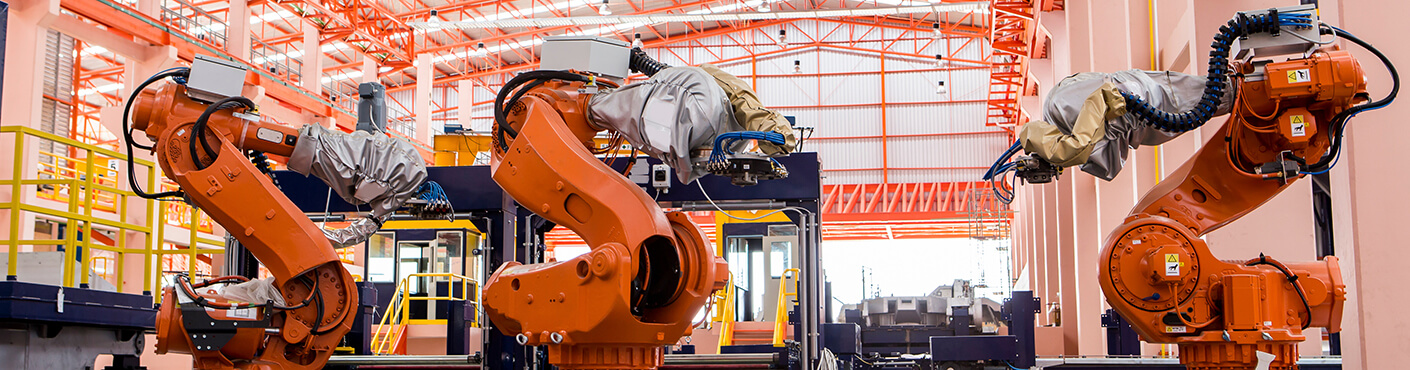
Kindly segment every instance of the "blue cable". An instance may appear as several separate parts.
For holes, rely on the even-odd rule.
[[[740,140],[753,140],[764,141],[776,144],[783,145],[786,141],[783,135],[775,132],[757,131],[741,131],[719,134],[715,139],[714,145],[711,151],[710,159],[713,163],[726,160],[726,154],[734,154],[730,148],[736,142]]]
[[[1021,142],[1016,140],[990,167],[986,172],[982,179],[989,180],[1002,171],[997,168],[999,168],[1021,149]]]

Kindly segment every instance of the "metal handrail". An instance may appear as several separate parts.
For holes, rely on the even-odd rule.
[[[198,37],[208,35],[212,38],[211,45],[224,46],[228,41],[227,32],[230,26],[227,22],[207,12],[202,8],[181,0],[168,0],[163,2],[161,7],[165,16],[171,16],[164,21],[181,28],[188,33]],[[201,27],[209,27],[219,24],[222,28],[218,33],[213,30],[204,30],[200,32],[194,32]],[[167,6],[166,1],[177,3],[177,7],[173,8]],[[207,24],[202,24],[196,16],[207,18]],[[184,12],[190,10],[193,16],[187,16]],[[218,43],[213,41],[219,39]]]
[[[780,279],[779,291],[777,303],[776,318],[774,325],[773,338],[773,345],[776,347],[783,347],[786,334],[788,315],[787,309],[788,297],[797,297],[796,289],[792,292],[788,292],[788,282],[791,278],[796,286],[797,281],[797,276],[800,271],[798,268],[790,268],[784,270]]]
[[[479,303],[479,282],[474,278],[452,273],[412,273],[402,278],[398,283],[393,298],[389,305],[392,309],[380,320],[379,325],[373,336],[374,347],[373,354],[391,354],[396,348],[396,343],[400,343],[405,331],[405,326],[419,320],[411,320],[409,314],[411,301],[453,301],[458,300],[467,302],[474,305],[478,318],[481,307]],[[453,284],[457,279],[461,285],[460,296],[456,297],[456,291],[453,286],[449,289],[447,296],[437,296],[433,294],[425,297],[415,297],[410,295],[409,284],[411,278],[446,278]],[[425,320],[426,323],[439,323],[444,320]],[[472,322],[472,327],[479,327],[479,322]],[[473,283],[475,289],[470,288]]]
[[[272,46],[266,43],[258,37],[251,36],[251,42],[252,64],[266,64],[274,66],[276,70],[272,71],[276,76],[281,73],[277,71],[282,69],[286,81],[293,77],[302,78],[302,72],[303,62],[299,59],[289,56],[287,52],[280,52]],[[269,60],[276,55],[283,55],[282,59],[275,61]],[[265,59],[261,62],[257,63],[253,62],[261,58]]]

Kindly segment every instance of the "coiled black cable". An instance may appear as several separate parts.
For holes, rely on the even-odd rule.
[[[164,200],[169,197],[181,197],[185,195],[180,190],[154,193],[146,193],[136,180],[134,162],[135,158],[133,147],[137,147],[146,150],[152,150],[154,146],[139,144],[134,142],[133,130],[129,123],[132,105],[138,95],[150,85],[168,77],[176,78],[178,83],[184,83],[184,79],[189,75],[189,68],[172,68],[154,75],[135,87],[124,105],[123,116],[121,121],[127,155],[128,179],[130,188],[136,195],[145,199]]]
[[[1275,268],[1285,275],[1286,279],[1294,288],[1304,306],[1307,315],[1303,323],[1302,329],[1310,328],[1312,311],[1304,290],[1302,285],[1298,280],[1298,276],[1289,271],[1284,265],[1271,259],[1261,253],[1259,258],[1245,263],[1246,266],[1250,266],[1267,265]]]
[[[251,161],[254,166],[262,173],[268,176],[276,188],[281,188],[278,180],[272,171],[273,170],[269,163],[269,159],[265,152],[252,150],[247,152],[246,155]]]
[[[653,77],[657,72],[671,67],[667,64],[658,61],[645,54],[643,50],[639,48],[633,48],[630,53],[629,62],[629,69],[634,72],[642,73],[648,77]]]
[[[1266,14],[1250,15],[1240,14],[1220,28],[1220,32],[1214,38],[1209,55],[1206,86],[1203,96],[1191,111],[1180,113],[1165,112],[1133,94],[1124,91],[1120,92],[1125,100],[1129,112],[1138,119],[1146,122],[1160,130],[1173,133],[1182,133],[1199,127],[1213,117],[1227,89],[1230,69],[1228,60],[1233,41],[1240,37],[1258,33],[1273,32],[1279,28],[1280,20],[1276,13],[1272,12]]]
[[[494,104],[495,138],[500,150],[508,151],[508,142],[505,137],[511,139],[517,137],[517,131],[510,127],[507,120],[507,113],[508,107],[512,106],[530,90],[550,80],[561,80],[585,82],[593,81],[589,76],[566,71],[542,70],[522,73],[507,81],[497,94]],[[509,93],[517,91],[511,98]],[[521,89],[525,85],[529,85]]]
[[[248,98],[237,96],[222,99],[208,106],[199,117],[193,125],[192,139],[188,141],[190,153],[193,162],[199,171],[205,169],[208,165],[202,162],[198,154],[196,142],[199,141],[204,150],[205,154],[214,161],[218,156],[218,152],[208,141],[205,134],[207,123],[211,115],[220,110],[230,108],[234,108],[242,105],[247,108],[255,108],[254,103]]]
[[[1331,145],[1326,154],[1316,162],[1308,166],[1304,172],[1311,173],[1320,173],[1329,170],[1340,151],[1345,128],[1350,119],[1359,113],[1370,110],[1378,109],[1385,106],[1394,101],[1398,94],[1399,86],[1398,72],[1386,56],[1380,51],[1368,43],[1341,29],[1334,27],[1327,27],[1320,32],[1324,34],[1334,34],[1338,37],[1348,40],[1367,50],[1377,57],[1387,69],[1392,79],[1392,88],[1386,97],[1366,104],[1356,106],[1340,112],[1333,117],[1330,124],[1332,130]]]

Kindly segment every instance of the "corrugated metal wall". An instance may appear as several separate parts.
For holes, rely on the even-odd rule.
[[[63,137],[69,137],[72,120],[73,110],[69,103],[74,97],[74,65],[76,40],[71,36],[51,30],[46,35],[44,55],[41,61],[44,65],[44,70],[40,118],[39,130]],[[35,146],[38,150],[62,156],[68,156],[68,146],[48,139],[38,139]],[[50,155],[41,155],[38,161],[59,166],[67,166],[66,162],[62,160],[55,164],[56,158]],[[41,175],[41,178],[50,178],[50,175]]]
[[[816,128],[810,140],[804,143],[804,150],[820,152],[827,184],[977,181],[996,155],[1008,147],[1008,132],[985,125],[985,100],[989,82],[987,66],[949,61],[939,66],[931,55],[940,54],[963,60],[985,60],[988,42],[963,38],[931,39],[928,32],[920,33],[858,25],[838,26],[837,22],[805,20],[786,25],[791,45],[776,45],[778,27],[763,27],[647,51],[656,58],[673,66],[722,61],[716,65],[753,83],[764,104],[796,118],[797,125]],[[498,76],[481,79],[489,88],[478,85],[471,93],[475,102],[491,101],[500,82]],[[483,131],[490,129],[491,106],[481,103],[474,106],[472,130]],[[459,103],[456,93],[438,85],[433,98],[452,107]],[[437,122],[455,122],[459,112],[452,110],[433,116]],[[945,80],[949,92],[937,95],[936,88],[938,81]],[[823,47],[798,47],[822,37]],[[784,47],[798,48],[788,52],[778,52]],[[409,105],[411,93],[405,93],[404,101]],[[800,72],[793,71],[797,60]]]

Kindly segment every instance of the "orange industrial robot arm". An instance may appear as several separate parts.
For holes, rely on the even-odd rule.
[[[1360,65],[1348,52],[1329,48],[1316,48],[1283,61],[1238,61],[1230,69],[1235,100],[1231,115],[1197,153],[1142,198],[1125,221],[1108,236],[1103,250],[1099,280],[1108,302],[1148,341],[1180,344],[1180,361],[1191,369],[1253,368],[1263,361],[1272,369],[1292,369],[1298,360],[1297,344],[1305,339],[1304,329],[1316,326],[1338,333],[1346,292],[1337,258],[1329,255],[1317,262],[1286,263],[1264,256],[1245,261],[1219,260],[1201,237],[1251,212],[1308,173],[1326,172],[1334,161],[1346,120],[1359,111],[1386,105],[1394,96],[1364,105],[1366,81]],[[1242,27],[1257,28],[1258,22],[1285,22],[1283,33],[1318,29],[1314,16],[1281,16],[1277,9],[1239,16],[1216,41],[1216,47]],[[1340,30],[1328,27],[1322,32],[1345,38],[1374,51],[1369,45]],[[1289,18],[1308,27],[1286,27]],[[1394,69],[1379,52],[1375,52],[1395,76]],[[1243,41],[1255,45],[1270,39]]]
[[[1175,73],[1127,71],[1110,74],[1079,74],[1058,84],[1045,107],[1045,120],[1026,123],[1020,138],[986,176],[999,182],[1006,171],[1035,184],[1054,180],[1065,166],[1082,165],[1082,170],[1106,179],[1114,178],[1129,147],[1158,144],[1200,126],[1217,114],[1232,113],[1195,155],[1147,193],[1105,241],[1098,279],[1108,303],[1127,320],[1146,342],[1179,343],[1181,363],[1194,370],[1255,368],[1262,362],[1270,369],[1295,369],[1298,342],[1305,340],[1304,328],[1319,327],[1338,332],[1346,293],[1337,258],[1329,255],[1317,262],[1285,263],[1264,255],[1245,261],[1219,260],[1201,237],[1248,214],[1304,176],[1329,171],[1334,164],[1348,120],[1359,112],[1378,108],[1394,101],[1399,78],[1389,60],[1373,47],[1345,31],[1319,23],[1314,5],[1242,12],[1220,29],[1211,48],[1208,75],[1203,78]],[[1367,103],[1366,80],[1360,65],[1349,53],[1330,45],[1338,37],[1372,51],[1389,70],[1394,84],[1388,97]],[[1031,154],[1003,164],[1021,147]],[[1094,91],[1082,101],[1071,91]]]
[[[202,150],[194,153],[188,148],[194,137],[194,124],[209,105],[187,98],[185,85],[167,84],[155,91],[144,92],[135,104],[134,127],[156,137],[155,154],[164,174],[179,184],[191,203],[199,207],[236,238],[269,270],[287,306],[264,302],[262,308],[243,304],[224,310],[208,310],[203,302],[215,307],[232,306],[191,290],[179,293],[174,289],[201,288],[182,281],[165,288],[158,320],[157,353],[191,353],[195,369],[262,368],[320,368],[350,327],[357,294],[350,275],[321,231],[250,162],[241,149],[264,151],[273,155],[289,156],[299,135],[291,128],[245,120],[226,110],[209,115],[205,137],[217,154],[213,159]]]
[[[358,298],[353,280],[336,255],[331,237],[309,220],[272,182],[265,166],[252,163],[245,151],[256,151],[303,160],[304,173],[311,172],[330,184],[339,183],[319,165],[320,161],[344,161],[324,166],[352,173],[363,166],[326,152],[333,135],[345,135],[351,139],[339,143],[379,142],[392,139],[330,132],[320,127],[306,127],[301,130],[259,121],[254,103],[243,97],[218,98],[196,89],[196,80],[209,77],[185,72],[160,74],[139,86],[129,104],[133,109],[133,127],[156,141],[152,148],[164,174],[178,184],[187,201],[203,210],[260,261],[272,275],[274,292],[254,299],[228,300],[215,285],[245,282],[247,278],[232,276],[194,284],[184,274],[169,278],[158,317],[156,353],[191,353],[195,369],[320,369],[351,327]],[[423,163],[411,163],[397,168],[423,177],[410,177],[405,181],[380,181],[376,189],[354,197],[353,201],[395,197],[395,201],[373,203],[374,209],[395,210],[424,178]],[[176,77],[180,83],[168,83],[153,91],[142,88],[165,77]],[[381,153],[403,149],[397,145],[368,145]],[[360,182],[345,186],[332,186],[341,194],[356,190]],[[134,186],[134,190],[147,197],[172,195],[143,193]],[[231,78],[238,94],[241,78]],[[367,180],[350,173],[345,180]],[[130,144],[132,131],[124,130]],[[197,67],[208,61],[198,58]]]
[[[642,189],[593,155],[593,137],[604,129],[589,120],[589,101],[596,90],[616,87],[581,73],[565,71],[535,71],[522,74],[507,83],[496,104],[497,120],[491,166],[494,180],[516,201],[537,214],[580,235],[593,250],[587,254],[562,262],[530,265],[507,263],[492,275],[485,289],[486,312],[502,333],[515,336],[524,345],[547,345],[550,363],[565,369],[646,369],[661,366],[664,346],[675,343],[688,329],[712,292],[724,286],[729,266],[712,252],[699,228],[682,212],[664,212]],[[514,96],[500,109],[511,92]]]

